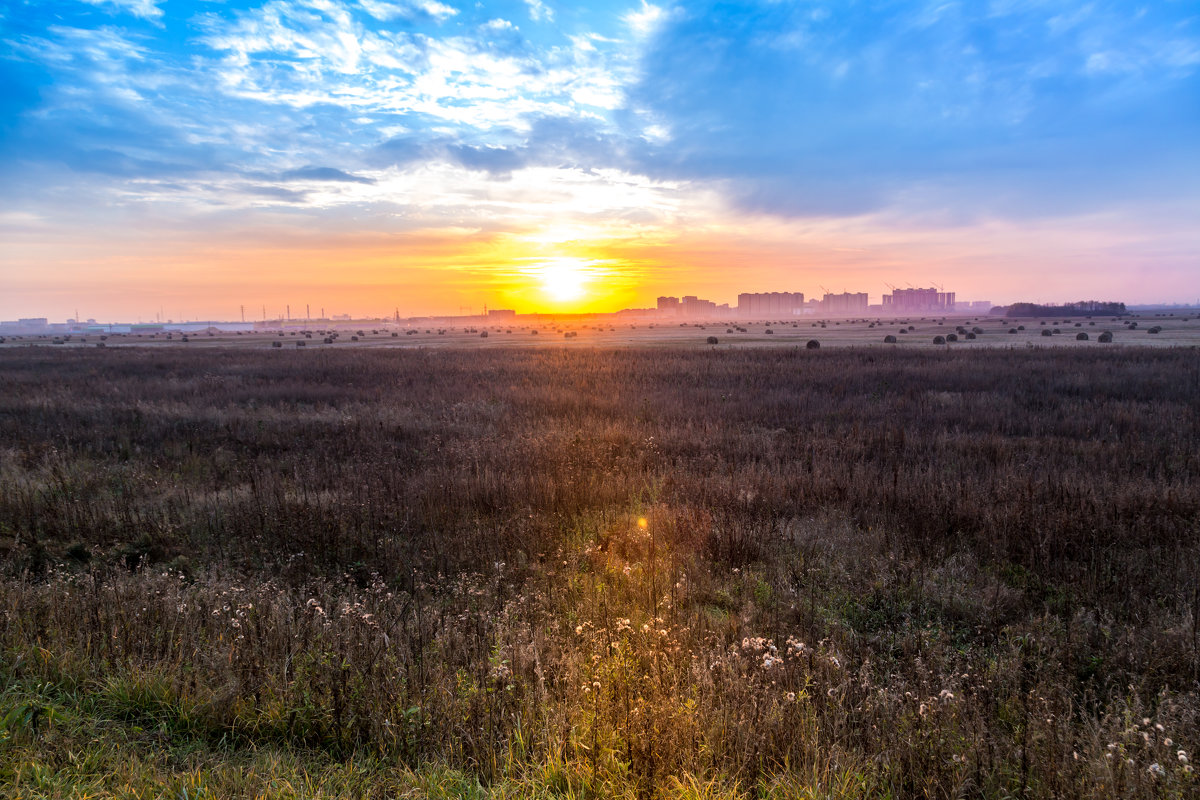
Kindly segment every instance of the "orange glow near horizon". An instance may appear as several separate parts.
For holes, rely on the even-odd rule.
[[[105,321],[151,320],[162,309],[163,318],[237,320],[244,304],[247,321],[282,316],[290,304],[291,315],[348,313],[357,316],[430,316],[481,313],[484,306],[526,313],[591,313],[653,307],[656,295],[694,295],[733,305],[740,291],[798,291],[819,298],[822,283],[833,291],[866,291],[877,304],[888,282],[940,283],[964,300],[1037,301],[1079,295],[1080,271],[1061,268],[1078,257],[1079,241],[1089,241],[1088,275],[1098,296],[1129,298],[1138,287],[1139,271],[1121,265],[1126,236],[1106,219],[1083,219],[1023,232],[1001,223],[921,230],[873,225],[869,222],[794,225],[773,218],[731,218],[678,231],[666,226],[623,229],[548,221],[513,230],[439,227],[405,231],[303,229],[293,225],[215,229],[182,237],[166,230],[155,236],[129,226],[66,239],[27,233],[7,239],[0,252],[11,268],[8,297],[22,299],[0,311],[0,318],[31,316],[96,318]],[[1038,286],[1037,292],[1014,290],[1013,286]]]

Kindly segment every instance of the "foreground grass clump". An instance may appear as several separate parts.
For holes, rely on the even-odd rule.
[[[1196,610],[1200,548],[1200,365],[1186,351],[1059,352],[455,352],[145,352],[0,353],[0,365],[15,390],[0,396],[0,547],[6,551],[0,596],[3,695],[0,776],[29,796],[132,794],[294,796],[861,796],[1186,797],[1200,790],[1190,764],[1200,728]]]

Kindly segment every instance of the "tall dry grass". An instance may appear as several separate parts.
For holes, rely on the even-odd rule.
[[[692,780],[771,791],[791,779],[849,781],[861,794],[1061,797],[1186,796],[1196,789],[1189,761],[1197,743],[1200,367],[1190,351],[912,353],[872,351],[495,351],[192,352],[1,352],[0,546],[6,553],[0,596],[5,681],[46,681],[90,698],[95,714],[206,741],[321,748],[339,758],[365,752],[413,766],[448,763],[488,780],[528,777],[648,795]]]

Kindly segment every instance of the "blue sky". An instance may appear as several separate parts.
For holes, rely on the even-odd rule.
[[[659,290],[702,291],[721,300],[744,289],[816,289],[821,282],[880,294],[884,281],[953,284],[962,295],[1008,300],[1106,295],[1129,300],[1194,300],[1200,286],[1200,8],[1193,2],[894,2],[558,3],[551,0],[463,3],[434,0],[83,0],[16,2],[0,10],[0,181],[0,278],[11,287],[0,300],[0,316],[74,308],[81,293],[95,300],[96,314],[123,314],[167,302],[184,315],[221,315],[214,298],[226,291],[276,304],[322,293],[358,306],[385,291],[402,296],[409,312],[444,311],[485,296],[531,309],[552,299],[536,294],[537,275],[565,262],[590,281],[589,307],[644,303]]]

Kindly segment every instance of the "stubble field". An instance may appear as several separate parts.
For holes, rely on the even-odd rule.
[[[687,332],[722,344],[620,348],[577,339],[535,347],[499,346],[506,333],[469,347],[342,346],[219,346],[4,347],[0,353],[0,779],[15,797],[759,796],[764,797],[1191,797],[1200,789],[1190,762],[1200,739],[1200,364],[1193,347],[1076,345],[1011,347],[971,345],[1021,335],[991,330],[953,346],[835,347],[832,326],[782,346],[726,346],[725,328]],[[1117,339],[1155,340],[1117,323]]]

